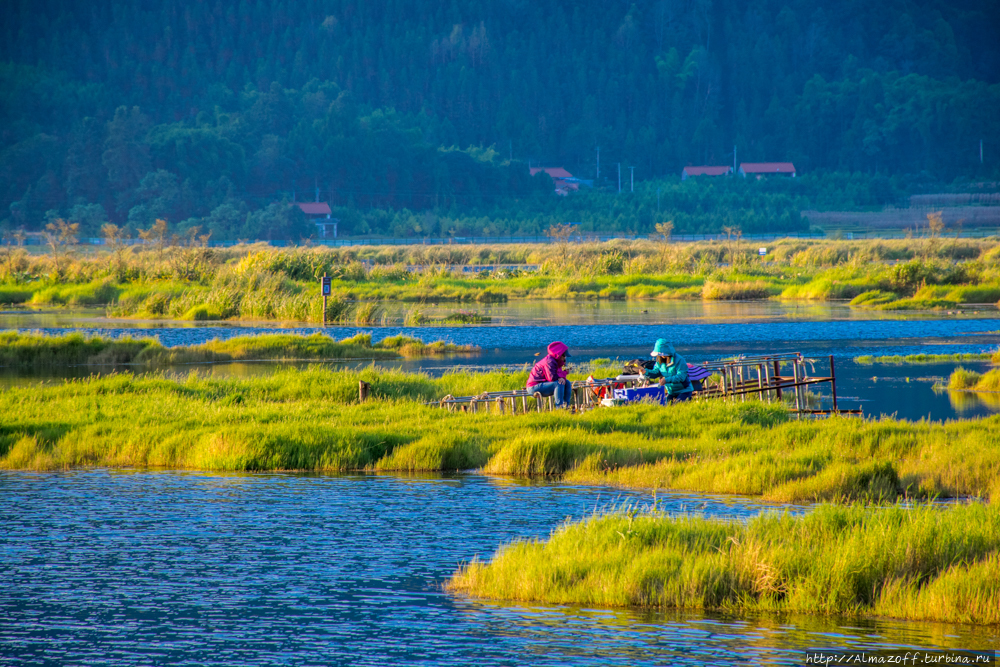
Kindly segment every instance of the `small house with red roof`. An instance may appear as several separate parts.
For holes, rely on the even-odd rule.
[[[732,173],[732,167],[726,166],[687,166],[682,171],[681,177],[682,181],[695,176],[724,176]]]
[[[791,177],[796,177],[796,171],[794,165],[789,162],[777,162],[773,163],[741,163],[739,169],[739,174],[744,177],[753,176],[759,179],[768,176],[777,175]]]
[[[562,196],[566,196],[572,191],[577,191],[582,180],[573,177],[571,173],[561,167],[551,168],[530,167],[529,170],[531,177],[542,171],[552,178],[554,185],[556,194]]]
[[[319,239],[332,238],[337,238],[337,230],[339,219],[332,218],[332,210],[327,202],[320,202],[297,202],[293,205],[300,207],[309,222],[317,226]]]

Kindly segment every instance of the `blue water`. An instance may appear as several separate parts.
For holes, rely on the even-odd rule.
[[[396,665],[505,665],[800,664],[804,649],[820,647],[992,648],[998,644],[995,630],[918,623],[860,622],[816,617],[742,618],[689,613],[651,614],[629,611],[477,602],[445,592],[441,586],[458,565],[476,556],[488,557],[505,541],[546,536],[566,518],[579,519],[607,505],[649,502],[650,496],[559,484],[517,482],[478,476],[422,477],[88,471],[67,473],[0,473],[0,579],[0,665]],[[670,512],[743,519],[775,508],[749,500],[660,493],[659,507]]]
[[[683,344],[785,348],[792,342],[827,341],[882,341],[984,337],[1000,340],[1000,321],[988,319],[916,319],[912,320],[824,321],[786,321],[665,324],[533,325],[438,327],[309,327],[279,328],[236,326],[176,327],[149,328],[121,327],[66,327],[33,329],[53,335],[76,331],[110,337],[137,335],[154,337],[167,346],[200,344],[210,340],[268,333],[307,334],[323,332],[338,340],[360,333],[371,334],[375,342],[387,337],[403,334],[429,341],[440,339],[457,344],[476,345],[484,349],[541,350],[552,340],[561,340],[572,348],[630,349],[663,338]]]

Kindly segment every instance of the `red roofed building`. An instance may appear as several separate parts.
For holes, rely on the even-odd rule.
[[[739,174],[745,177],[752,175],[761,178],[768,175],[780,175],[794,177],[796,176],[796,171],[793,163],[777,162],[775,163],[741,163],[739,170]]]
[[[556,195],[567,196],[571,190],[579,190],[579,181],[573,177],[571,173],[561,167],[557,168],[546,168],[530,167],[529,170],[531,177],[540,172],[544,172],[552,178],[554,182]]]
[[[686,166],[682,172],[682,181],[694,176],[722,176],[732,173],[732,167],[726,166]]]
[[[559,179],[570,178],[573,176],[568,171],[561,167],[557,168],[543,168],[533,167],[529,169],[530,175],[535,176],[538,172],[543,171],[554,179]]]
[[[337,227],[340,219],[332,219],[332,210],[327,202],[296,202],[294,205],[299,207],[303,212],[309,221],[317,226],[319,234],[319,238],[337,238]]]

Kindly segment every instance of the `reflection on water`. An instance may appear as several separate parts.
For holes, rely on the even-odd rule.
[[[477,476],[417,477],[91,471],[66,473],[0,473],[0,570],[3,574],[1,664],[331,664],[634,665],[657,664],[799,664],[803,648],[844,646],[997,647],[996,630],[917,623],[865,622],[819,617],[744,618],[690,613],[651,614],[629,611],[482,603],[444,593],[440,586],[461,562],[489,555],[510,539],[544,537],[565,518],[580,518],[603,506],[650,500],[647,495],[540,482],[519,485]],[[670,512],[745,519],[773,506],[742,499],[660,493],[658,506]]]
[[[944,390],[943,393],[947,393],[948,398],[956,413],[960,415],[965,416],[973,412],[979,412],[982,407],[992,412],[1000,412],[1000,393],[990,392],[970,392],[964,391]]]
[[[802,665],[806,651],[819,648],[861,651],[942,648],[968,650],[970,646],[985,648],[996,645],[997,637],[988,629],[949,624],[912,623],[887,620],[870,621],[823,618],[801,614],[735,616],[674,611],[663,613],[518,605],[512,608],[499,603],[465,601],[468,621],[475,622],[486,612],[491,631],[510,641],[512,647],[522,643],[529,643],[533,664],[557,664]],[[587,643],[579,643],[580,632],[587,632]]]

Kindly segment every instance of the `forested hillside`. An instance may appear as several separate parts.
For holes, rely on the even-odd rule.
[[[648,231],[658,215],[677,217],[680,231],[717,231],[720,221],[755,226],[798,226],[787,200],[759,203],[760,193],[735,184],[723,186],[734,205],[722,216],[684,210],[685,203],[706,196],[664,182],[656,210],[650,191],[634,206],[598,192],[572,201],[554,201],[546,176],[528,177],[527,164],[561,165],[583,178],[595,178],[599,146],[603,186],[617,191],[617,163],[635,168],[636,179],[676,178],[684,164],[732,164],[735,145],[739,161],[794,161],[800,173],[859,172],[871,179],[857,205],[885,204],[907,183],[995,177],[1000,161],[1000,12],[991,0],[794,1],[762,0],[641,0],[637,1],[491,0],[446,3],[428,0],[204,1],[156,0],[6,0],[0,23],[0,219],[6,228],[39,229],[50,217],[68,217],[93,234],[106,219],[138,229],[161,217],[182,228],[198,224],[222,238],[295,238],[311,231],[277,202],[290,197],[328,199],[353,233],[536,232],[552,221],[586,219],[591,228]],[[796,184],[781,195],[794,198],[805,192]]]

